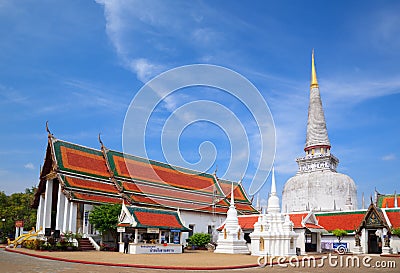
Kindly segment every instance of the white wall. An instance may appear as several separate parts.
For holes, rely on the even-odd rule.
[[[201,232],[204,233],[208,233],[208,226],[210,225],[214,227],[213,237],[213,241],[217,241],[218,236],[218,232],[215,230],[226,220],[226,215],[221,215],[215,214],[214,216],[210,213],[197,212],[193,211],[180,211],[180,213],[183,223],[187,228],[190,225],[194,225],[193,233],[197,233]],[[182,235],[182,243],[185,243],[189,233],[185,231]]]

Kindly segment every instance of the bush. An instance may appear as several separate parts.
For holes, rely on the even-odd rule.
[[[210,244],[211,238],[210,234],[204,233],[196,233],[191,236],[190,239],[190,244],[196,246],[201,247],[205,247],[209,242]]]
[[[396,236],[400,237],[400,227],[396,228],[393,228],[391,231],[391,233],[394,235],[398,235]]]
[[[346,236],[348,234],[347,231],[346,231],[342,229],[336,229],[332,231],[332,234],[337,237],[339,242],[341,242],[341,241],[345,235]]]

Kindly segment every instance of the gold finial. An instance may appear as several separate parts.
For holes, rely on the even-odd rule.
[[[313,88],[317,88],[319,87],[317,79],[316,71],[315,67],[314,52],[314,48],[312,51],[312,68],[311,83],[310,87]]]

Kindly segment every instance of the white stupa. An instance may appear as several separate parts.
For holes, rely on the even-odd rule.
[[[249,254],[250,252],[244,239],[244,234],[239,224],[237,213],[234,203],[234,196],[233,185],[232,183],[231,195],[231,199],[230,206],[227,212],[227,217],[224,226],[222,230],[218,235],[217,246],[214,252],[216,253],[239,254]]]
[[[276,187],[274,169],[272,169],[272,173],[271,192],[268,201],[267,213],[259,216],[258,220],[254,225],[254,231],[250,234],[251,242],[251,254],[259,256],[291,256],[296,254],[296,240],[298,236],[293,229],[293,223],[290,219],[288,213],[286,216],[280,212],[279,198],[276,193]]]
[[[298,168],[296,175],[290,178],[285,184],[282,195],[282,207],[285,212],[293,212],[308,211],[312,209],[322,211],[349,210],[353,210],[357,209],[357,192],[355,183],[350,177],[344,174],[337,172],[336,168],[339,162],[338,158],[331,154],[331,145],[328,134],[323,107],[318,84],[313,51],[312,56],[311,79],[306,141],[304,149],[305,153],[304,157],[297,158]]]

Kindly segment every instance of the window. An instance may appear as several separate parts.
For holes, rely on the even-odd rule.
[[[189,235],[187,236],[191,237],[194,233],[194,229],[195,225],[191,224],[189,224],[189,230],[190,228]]]

